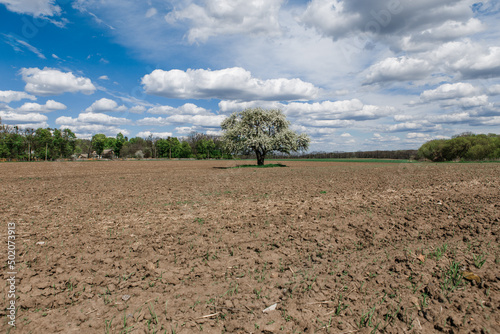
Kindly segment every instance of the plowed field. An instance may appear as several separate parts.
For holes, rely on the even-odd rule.
[[[0,163],[0,226],[2,277],[5,283],[2,296],[0,332],[23,333],[407,333],[500,333],[500,164],[398,164],[283,161],[287,168],[254,168],[224,169],[238,163],[233,161],[110,161],[105,162],[31,163]],[[16,271],[16,328],[8,324],[8,296],[7,235],[9,222],[15,223]]]

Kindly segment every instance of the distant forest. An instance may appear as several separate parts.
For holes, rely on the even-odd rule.
[[[26,129],[2,124],[0,118],[0,158],[4,161],[32,161],[65,159],[114,158],[185,158],[210,159],[233,158],[232,156],[223,152],[220,137],[198,133],[192,133],[186,137],[180,138],[175,137],[161,138],[151,136],[147,138],[135,137],[130,139],[120,133],[113,137],[108,137],[103,134],[94,134],[91,139],[80,139],[69,129],[52,129],[48,128]],[[468,132],[456,136],[448,140],[433,140],[425,143],[418,150],[370,151],[348,152],[315,152],[291,155],[279,154],[271,154],[267,158],[338,159],[363,158],[382,159],[429,160],[434,162],[469,160],[475,161],[500,159],[500,135],[492,134],[475,134]],[[255,158],[251,155],[244,155],[239,158]]]
[[[136,137],[130,139],[120,133],[115,137],[108,137],[103,134],[94,134],[91,139],[80,139],[69,129],[52,129],[48,128],[28,129],[22,129],[18,127],[5,125],[0,123],[0,159],[7,161],[24,161],[70,159],[82,159],[108,157],[117,158],[194,158],[198,159],[223,158],[223,153],[219,137],[198,133],[193,133],[183,138],[170,137],[165,139],[151,136],[147,138]],[[224,158],[232,158],[225,154]]]

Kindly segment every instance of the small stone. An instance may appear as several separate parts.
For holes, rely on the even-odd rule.
[[[122,298],[123,301],[128,301],[129,300],[131,296],[129,295],[123,295]]]

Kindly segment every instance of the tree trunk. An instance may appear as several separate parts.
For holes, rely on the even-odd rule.
[[[257,161],[257,165],[261,166],[264,165],[265,156],[266,155],[260,152],[261,151],[256,150],[255,153],[256,153]]]

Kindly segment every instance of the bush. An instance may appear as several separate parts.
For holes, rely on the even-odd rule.
[[[448,140],[432,140],[423,144],[418,151],[418,158],[430,160],[435,162],[465,160],[472,161],[491,160],[500,159],[500,136],[495,134],[484,135],[484,134],[477,135],[469,133],[465,133]]]

